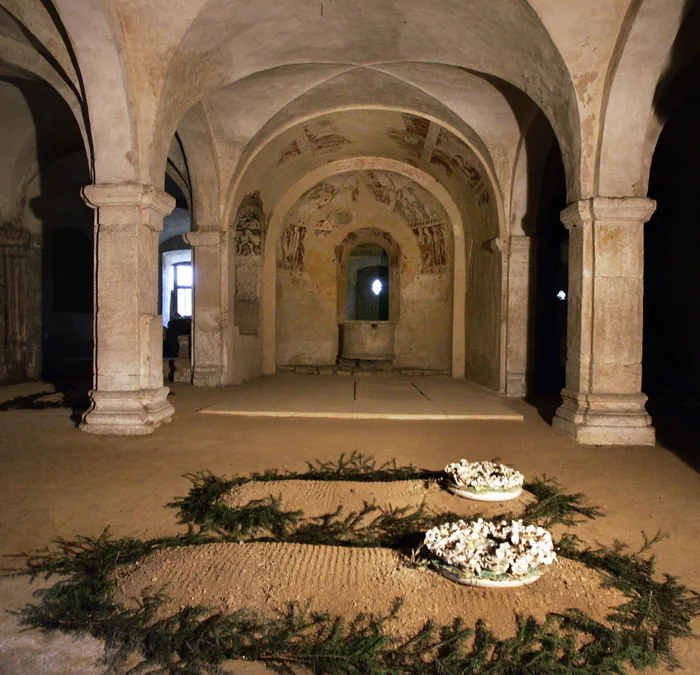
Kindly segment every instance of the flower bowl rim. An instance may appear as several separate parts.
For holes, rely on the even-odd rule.
[[[532,570],[525,575],[519,576],[504,574],[502,579],[495,579],[471,574],[465,570],[461,571],[456,567],[433,559],[430,564],[443,576],[456,583],[472,586],[499,588],[517,587],[530,584],[538,580],[545,572],[544,566],[540,566]]]
[[[476,491],[464,485],[451,481],[447,486],[448,491],[458,496],[468,499],[479,501],[485,501],[492,502],[513,500],[521,496],[523,490],[522,486],[506,490],[498,490],[494,489],[490,490]]]

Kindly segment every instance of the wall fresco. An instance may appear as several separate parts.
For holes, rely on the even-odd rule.
[[[338,133],[334,122],[326,119],[313,121],[303,126],[303,135],[289,142],[279,154],[277,164],[281,165],[307,152],[317,155],[328,154],[334,152],[351,143],[350,139]]]
[[[443,222],[434,220],[416,221],[409,224],[417,241],[420,252],[421,273],[426,275],[446,273],[447,269],[447,252],[445,240]]]
[[[487,187],[475,162],[469,159],[473,153],[462,141],[453,134],[441,127],[437,137],[435,145],[430,154],[429,163],[442,168],[448,177],[452,177],[456,173],[461,173],[475,192],[478,204],[488,204],[490,200],[490,195]],[[390,129],[388,133],[390,138],[409,154],[408,163],[417,166],[416,160],[421,160],[431,123],[426,119],[403,113],[402,117],[404,124],[404,129]]]
[[[297,141],[298,140],[292,140],[282,151],[279,156],[277,163],[279,165],[283,164],[287,161],[301,155],[301,150]]]
[[[333,152],[350,143],[349,139],[337,133],[335,126],[331,120],[321,120],[303,126],[304,134],[314,154],[325,154]]]
[[[304,257],[305,253],[304,240],[307,230],[303,225],[295,224],[289,224],[283,231],[281,237],[281,258],[278,262],[278,266],[282,269],[293,271],[304,271]]]
[[[466,158],[473,154],[462,141],[442,128],[438,135],[436,145],[431,158],[431,163],[442,166],[450,177],[455,172],[460,172],[466,179],[469,185],[476,192],[478,204],[488,204],[490,200],[489,193],[481,174],[472,161]]]
[[[430,121],[423,118],[408,114],[401,115],[404,126],[404,129],[389,129],[388,134],[390,138],[411,155],[418,159],[421,157],[423,149],[430,125]]]
[[[420,273],[424,275],[443,274],[448,269],[448,257],[445,227],[448,223],[447,215],[432,195],[406,177],[384,171],[366,170],[337,175],[325,180],[306,192],[297,202],[285,219],[278,257],[278,267],[289,270],[304,271],[305,241],[307,234],[313,233],[314,237],[325,238],[337,228],[346,227],[356,220],[355,210],[361,208],[358,203],[363,199],[373,199],[390,213],[405,222],[416,239],[420,253]]]
[[[409,222],[440,218],[440,214],[438,208],[419,195],[415,187],[409,184],[403,187],[397,192],[394,210],[397,213],[405,220]]]

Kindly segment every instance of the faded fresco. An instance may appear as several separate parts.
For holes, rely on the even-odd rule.
[[[303,225],[293,224],[289,224],[283,231],[281,237],[281,258],[278,265],[280,268],[292,271],[303,271],[304,267],[304,255],[305,253],[304,240],[307,230]]]
[[[297,140],[293,140],[284,148],[280,154],[278,159],[277,164],[283,164],[287,161],[301,155],[301,149]]]
[[[431,220],[413,222],[409,225],[417,241],[419,247],[421,259],[421,273],[426,275],[443,273],[447,271],[447,252],[444,234],[443,223],[439,221]]]
[[[423,159],[434,165],[442,168],[447,176],[452,176],[456,173],[461,173],[475,192],[477,196],[477,202],[481,204],[488,204],[490,200],[490,195],[479,170],[472,151],[456,136],[443,128],[440,128],[434,147],[429,151],[429,157],[423,157],[424,150],[430,127],[430,121],[408,114],[402,114],[404,129],[390,129],[388,133],[390,138],[412,157],[416,160]]]
[[[340,353],[353,288],[357,289],[358,269],[350,264],[353,250],[364,245],[380,246],[388,256],[388,318],[394,325],[394,363],[397,367],[447,371],[451,367],[453,280],[452,272],[454,261],[452,228],[446,210],[429,191],[405,175],[390,171],[366,169],[335,174],[316,184],[299,198],[283,220],[276,250],[276,357],[278,366],[334,365]]]
[[[266,225],[266,220],[259,189],[244,197],[238,210],[235,228],[235,252],[237,256],[258,256],[262,255]]]
[[[477,201],[482,204],[487,204],[490,200],[489,192],[475,163],[471,158],[473,154],[469,148],[458,138],[444,129],[440,129],[437,139],[436,145],[431,158],[431,163],[442,166],[450,177],[454,172],[460,172],[466,179],[477,195]]]
[[[404,221],[414,236],[420,252],[420,273],[424,275],[443,274],[449,268],[445,227],[449,226],[447,216],[442,207],[432,195],[411,180],[401,175],[383,171],[367,170],[341,174],[329,178],[313,187],[300,198],[285,219],[278,252],[278,268],[302,272],[305,267],[305,236],[325,238],[336,229],[351,226],[357,219],[355,210],[362,199],[372,199],[383,206],[390,213]]]
[[[277,163],[282,164],[302,154],[307,151],[315,155],[320,155],[334,152],[352,142],[348,138],[338,133],[335,125],[332,120],[325,119],[310,122],[303,126],[303,131],[297,139],[291,141],[280,153]]]
[[[404,125],[404,129],[390,129],[388,133],[389,137],[403,149],[416,159],[420,159],[430,126],[429,120],[409,114],[401,114]]]

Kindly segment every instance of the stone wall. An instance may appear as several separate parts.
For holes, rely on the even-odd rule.
[[[37,379],[40,375],[42,334],[41,325],[41,243],[39,237],[14,224],[7,223],[0,226],[0,318],[0,383],[14,383]]]

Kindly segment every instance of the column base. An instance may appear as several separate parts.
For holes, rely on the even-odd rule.
[[[159,426],[170,421],[175,409],[167,400],[169,390],[166,386],[160,388],[131,391],[108,391],[94,390],[89,393],[93,405],[84,416],[80,428],[84,432],[100,435],[113,435],[122,436],[151,434]]]
[[[565,389],[562,390],[563,404],[557,409],[553,422],[553,426],[562,430],[574,437],[578,443],[591,445],[655,445],[655,431],[651,424],[651,419],[644,407],[647,397],[643,394],[584,394]]]
[[[204,386],[215,387],[222,386],[223,382],[223,374],[222,369],[219,365],[209,366],[198,366],[195,364],[194,370],[192,376],[192,384],[196,386]]]
[[[524,397],[527,393],[527,384],[526,373],[506,373],[506,382],[505,395],[509,397]]]

